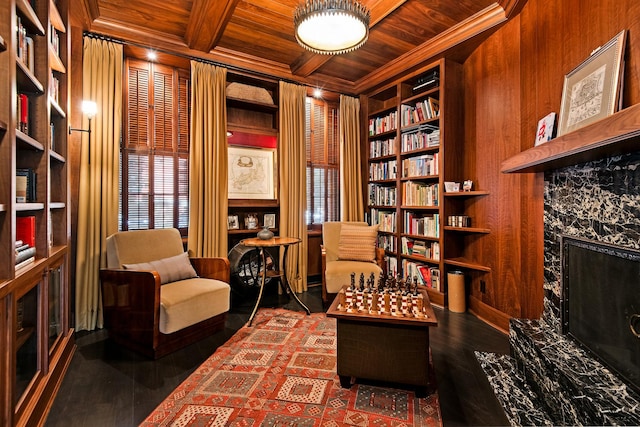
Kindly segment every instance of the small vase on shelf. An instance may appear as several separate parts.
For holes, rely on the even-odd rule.
[[[274,234],[266,225],[262,230],[257,233],[257,237],[264,240],[268,240],[274,237]]]

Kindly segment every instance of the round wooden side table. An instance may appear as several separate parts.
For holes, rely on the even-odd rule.
[[[282,237],[276,236],[270,239],[250,238],[241,240],[241,244],[248,247],[253,247],[259,250],[262,262],[262,273],[259,292],[255,305],[249,319],[249,326],[251,326],[259,305],[262,298],[264,286],[267,277],[266,258],[265,249],[272,247],[283,247],[284,250],[280,267],[278,271],[270,271],[269,276],[279,277],[283,293],[292,295],[297,303],[305,310],[309,316],[310,310],[298,297],[291,287],[286,276],[287,258],[287,252],[289,247],[300,243],[302,239],[291,237]]]

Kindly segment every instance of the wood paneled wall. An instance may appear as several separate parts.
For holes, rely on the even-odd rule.
[[[624,94],[624,107],[640,102],[640,3],[636,0],[529,0],[520,14],[487,39],[464,63],[465,83],[465,142],[470,147],[465,154],[465,170],[476,170],[477,189],[488,190],[491,194],[475,203],[472,214],[485,220],[492,233],[474,243],[479,262],[491,266],[492,271],[486,279],[486,292],[480,292],[480,277],[472,278],[470,308],[481,316],[503,328],[508,326],[505,316],[536,318],[540,316],[543,304],[543,174],[504,175],[499,172],[501,161],[516,153],[532,147],[538,120],[552,111],[559,113],[564,76],[588,57],[592,50],[606,42],[623,29],[628,29]]]

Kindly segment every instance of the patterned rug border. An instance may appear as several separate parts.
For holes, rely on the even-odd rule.
[[[425,398],[416,398],[412,391],[365,384],[355,384],[349,389],[342,389],[336,371],[336,321],[322,313],[307,314],[280,308],[260,308],[251,327],[246,324],[221,346],[160,404],[140,425],[144,427],[167,426],[303,426],[394,426],[442,426],[437,390]]]

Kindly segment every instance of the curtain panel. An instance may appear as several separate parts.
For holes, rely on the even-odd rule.
[[[190,256],[199,257],[226,257],[228,253],[228,232],[227,228],[228,210],[228,169],[226,91],[226,68],[211,65],[191,60],[191,127],[189,157],[189,215],[188,248]]]
[[[100,268],[106,267],[106,238],[118,231],[119,175],[119,162],[122,108],[123,47],[119,44],[85,36],[83,47],[83,99],[97,102],[98,111],[92,122],[91,147],[84,141],[90,138],[82,132],[81,158],[79,188],[76,252],[75,293],[75,331],[103,328],[103,319],[99,275]],[[88,119],[83,117],[83,129],[88,129]]]
[[[301,243],[290,248],[287,253],[289,257],[287,264],[287,279],[296,293],[307,291],[307,251],[308,247],[307,228],[305,219],[306,203],[306,141],[305,137],[306,97],[306,87],[280,81],[279,120],[280,141],[278,145],[279,161],[280,207],[280,236],[301,238]]]
[[[340,95],[340,149],[341,157],[340,161],[341,205],[341,221],[363,221],[364,217],[363,188],[361,161],[360,132],[360,101],[356,98]]]

